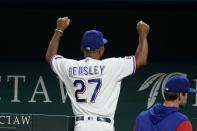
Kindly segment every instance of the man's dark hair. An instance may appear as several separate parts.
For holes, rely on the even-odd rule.
[[[168,101],[173,101],[177,99],[180,93],[170,92],[164,92],[164,96],[167,102]],[[182,93],[183,96],[185,96],[185,93]]]

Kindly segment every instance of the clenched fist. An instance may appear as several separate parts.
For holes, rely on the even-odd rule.
[[[67,17],[60,18],[62,17],[58,18],[56,28],[62,31],[64,31],[69,25],[70,21],[71,20]]]
[[[137,24],[137,30],[139,34],[140,35],[144,37],[147,37],[148,33],[149,33],[150,27],[149,25],[142,21],[139,21]]]

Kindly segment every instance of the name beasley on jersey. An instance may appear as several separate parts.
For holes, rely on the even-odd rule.
[[[69,76],[70,77],[76,76],[89,75],[99,75],[97,74],[102,75],[103,73],[105,68],[106,67],[101,65],[97,66],[97,65],[95,66],[84,66],[74,67],[70,67],[68,68]]]

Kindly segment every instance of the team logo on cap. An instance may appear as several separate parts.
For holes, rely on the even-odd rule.
[[[90,50],[90,47],[87,47],[84,49],[89,50]]]

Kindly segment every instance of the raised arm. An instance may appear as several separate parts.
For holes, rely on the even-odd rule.
[[[45,58],[48,63],[50,63],[52,57],[56,54],[57,54],[57,52],[59,45],[60,39],[63,34],[63,31],[69,26],[70,20],[68,17],[63,17],[65,18],[59,18],[57,21],[56,28],[53,36],[48,47]]]
[[[137,49],[135,54],[136,64],[136,68],[139,68],[147,64],[148,50],[148,45],[147,38],[149,31],[150,28],[149,25],[142,21],[141,21],[137,23],[137,29],[139,36],[139,41]]]

